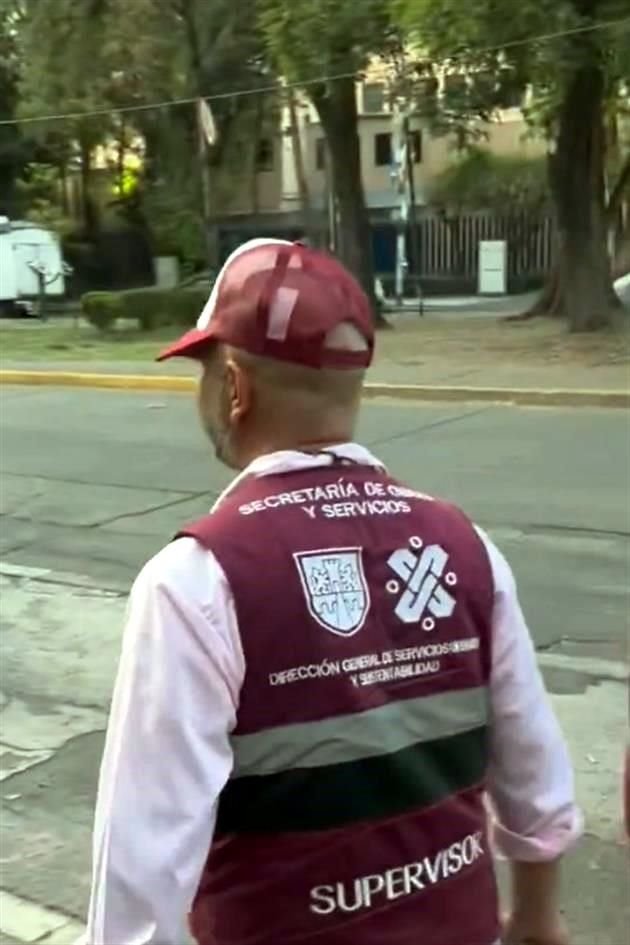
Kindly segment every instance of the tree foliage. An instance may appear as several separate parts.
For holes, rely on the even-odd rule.
[[[259,33],[251,27],[255,21],[253,0],[243,0],[238,4],[222,0],[143,0],[111,0],[113,13],[107,40],[109,55],[118,61],[127,100],[142,102],[161,99],[221,96],[211,102],[219,139],[209,154],[211,190],[210,211],[214,221],[227,209],[236,190],[245,188],[255,173],[256,142],[271,119],[272,103],[256,95],[232,96],[225,93],[256,90],[269,82],[264,47]],[[198,131],[194,106],[184,105],[168,109],[139,112],[132,119],[146,142],[145,183],[147,214],[160,244],[173,246],[180,240],[180,253],[186,260],[203,251],[203,221]],[[129,49],[127,36],[139,36],[139,42]]]
[[[22,125],[18,138],[45,149],[46,161],[62,168],[80,169],[84,187],[84,228],[89,236],[98,225],[90,195],[94,153],[97,146],[120,153],[122,173],[124,151],[143,141],[144,172],[139,187],[129,194],[120,194],[116,206],[125,216],[155,225],[156,243],[179,247],[180,256],[202,258],[206,250],[199,237],[204,225],[200,187],[199,139],[194,104],[144,110],[151,102],[252,90],[269,82],[264,45],[255,25],[255,0],[133,0],[0,0],[0,26],[8,24],[7,36],[15,50],[15,70],[9,73],[0,66],[0,97],[5,73],[11,78],[15,113],[24,119],[70,112],[78,117]],[[214,219],[221,216],[234,194],[254,173],[256,146],[244,147],[271,122],[269,103],[254,96],[226,97],[212,103],[219,137],[208,158],[212,166],[211,214]],[[117,108],[136,104],[141,108],[123,115]]]
[[[467,150],[446,167],[433,181],[429,189],[429,199],[432,204],[456,212],[476,210],[489,210],[501,213],[521,211],[533,215],[537,215],[549,208],[550,197],[545,158],[530,158],[517,155],[496,155],[487,149],[478,146]]]
[[[607,248],[608,226],[605,203],[606,181],[606,116],[627,95],[630,72],[630,30],[616,24],[628,15],[627,0],[526,0],[510,8],[509,16],[496,0],[480,0],[474,4],[453,0],[398,0],[397,9],[401,20],[431,63],[463,74],[465,91],[460,117],[464,135],[471,122],[493,110],[493,102],[482,94],[486,76],[508,75],[512,83],[529,87],[531,97],[526,112],[527,119],[547,136],[549,143],[549,181],[558,228],[558,263],[553,294],[544,300],[547,307],[568,315],[572,329],[594,329],[609,323],[613,297]]]
[[[78,5],[71,0],[21,0],[16,36],[20,63],[18,116],[23,119],[74,112],[80,117],[65,120],[38,121],[21,125],[21,135],[45,150],[48,161],[65,170],[72,166],[80,170],[82,189],[83,228],[87,236],[93,236],[99,228],[99,217],[92,191],[93,150],[113,129],[112,116],[107,112],[112,84],[112,73],[101,38],[107,25],[108,0],[88,0]],[[104,114],[83,117],[86,112],[104,110]]]
[[[23,7],[14,0],[0,0],[0,117],[6,121],[16,118],[19,102],[19,85],[21,70],[21,63],[18,39],[19,29],[24,13]],[[17,124],[5,124],[0,127],[0,213],[13,216],[18,215],[21,210],[20,199],[16,184],[26,165],[36,158],[34,145],[21,134]]]
[[[23,174],[16,182],[16,189],[22,198],[22,203],[27,209],[25,215],[29,221],[52,230],[60,237],[67,235],[72,229],[72,223],[60,207],[59,194],[61,183],[58,168],[52,165],[37,163],[32,163],[25,166]]]
[[[424,58],[420,68],[461,76],[466,80],[444,104],[445,109],[465,119],[475,116],[490,118],[516,94],[529,88],[533,94],[525,111],[526,117],[554,137],[564,95],[579,68],[595,60],[606,72],[606,93],[612,98],[617,97],[621,83],[630,81],[630,30],[626,27],[599,28],[604,24],[621,21],[629,15],[626,0],[527,0],[511,7],[507,17],[504,6],[494,0],[484,0],[471,4],[456,0],[394,0],[399,19]]]
[[[91,195],[95,146],[105,146],[122,182],[124,149],[141,147],[144,167],[136,188],[119,191],[116,209],[153,232],[155,249],[175,251],[191,264],[203,261],[205,239],[237,195],[249,195],[250,210],[257,210],[256,159],[258,139],[276,133],[283,100],[279,94],[255,94],[280,76],[303,88],[316,109],[327,143],[339,222],[338,252],[373,296],[370,228],[362,182],[355,83],[374,55],[394,65],[394,93],[411,102],[434,134],[453,133],[460,149],[473,147],[472,156],[460,161],[435,184],[434,199],[465,205],[540,206],[550,193],[558,230],[558,280],[554,306],[569,314],[574,328],[598,327],[606,322],[612,295],[607,247],[612,232],[622,243],[624,215],[619,211],[630,182],[629,145],[622,119],[630,85],[630,28],[604,26],[628,16],[627,0],[524,0],[508,12],[497,0],[361,0],[154,0],[0,0],[0,107],[3,117],[29,118],[64,112],[77,113],[72,119],[0,127],[0,199],[6,205],[43,199],[35,194],[33,167],[43,167],[62,178],[68,169],[81,174],[85,233],[95,235],[99,220]],[[502,107],[515,103],[527,88],[526,119],[549,140],[547,191],[542,184],[542,163],[516,159],[491,159],[481,148],[485,123]],[[219,140],[201,160],[195,109],[191,103],[147,110],[147,103],[210,96]],[[123,115],[119,108],[136,104],[140,109]]]
[[[310,82],[325,76],[362,72],[371,56],[386,48],[396,40],[397,34],[393,29],[388,4],[378,0],[365,0],[359,5],[346,0],[298,0],[290,5],[277,0],[259,0],[260,22],[269,44],[283,73],[291,80],[298,82]]]

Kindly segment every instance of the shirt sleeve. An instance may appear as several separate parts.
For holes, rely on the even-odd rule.
[[[479,530],[491,560],[495,589],[493,619],[493,650],[490,688],[491,710],[491,755],[489,775],[489,794],[498,820],[495,826],[495,841],[500,852],[508,859],[522,861],[549,861],[563,854],[581,834],[582,818],[575,801],[573,770],[567,746],[549,699],[538,667],[533,642],[519,602],[515,580],[507,561],[487,536]]]
[[[217,560],[190,538],[181,539],[166,548],[144,567],[132,589],[99,781],[94,827],[92,888],[85,945],[181,945],[188,940],[187,919],[213,836],[218,798],[231,773],[233,760],[228,733],[233,729],[245,669],[231,593]]]

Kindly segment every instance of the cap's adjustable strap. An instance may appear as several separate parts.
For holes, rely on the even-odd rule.
[[[268,326],[268,321],[272,302],[276,293],[283,283],[292,256],[297,248],[293,245],[279,246],[275,265],[273,269],[270,273],[266,283],[263,288],[260,295],[257,308],[257,318],[259,322],[264,321],[266,329]]]

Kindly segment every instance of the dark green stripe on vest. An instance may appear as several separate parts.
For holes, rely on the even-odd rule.
[[[392,753],[313,768],[300,768],[268,775],[236,777],[228,782],[220,800],[216,835],[234,833],[273,833],[326,830],[362,821],[374,820],[428,807],[454,794],[479,784],[485,777],[488,758],[488,730],[485,725],[452,736],[418,743]]]

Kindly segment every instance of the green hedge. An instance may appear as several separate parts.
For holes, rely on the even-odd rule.
[[[197,320],[207,300],[209,291],[198,287],[169,289],[151,288],[129,290],[117,293],[88,293],[82,297],[82,308],[85,316],[89,322],[100,330],[105,331],[113,327],[119,318],[135,321],[141,331],[150,331],[165,325],[180,325],[191,328]]]
[[[158,288],[148,288],[124,291],[119,294],[125,318],[136,322],[140,331],[149,331],[169,323],[169,314],[173,307],[172,302],[172,297],[176,290],[166,290]]]
[[[194,287],[190,288],[175,290],[176,295],[172,301],[171,310],[172,314],[170,323],[190,327],[195,325],[208,299],[211,289],[207,288]]]
[[[82,296],[81,303],[84,316],[93,326],[104,332],[113,329],[117,320],[121,315],[120,297],[114,293],[104,292],[91,292]]]

